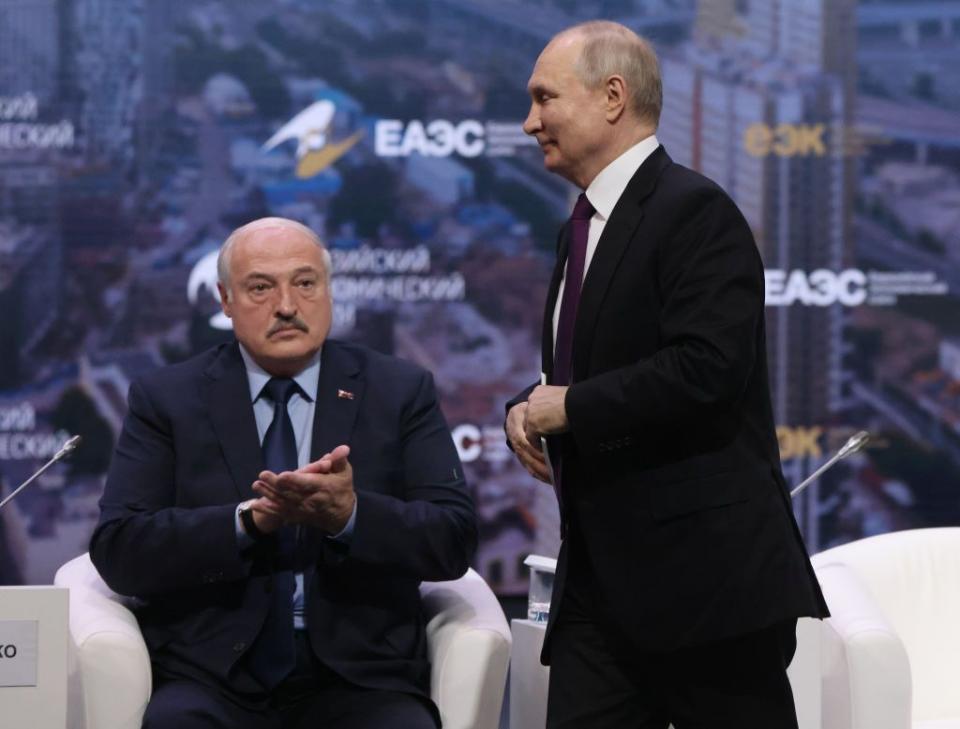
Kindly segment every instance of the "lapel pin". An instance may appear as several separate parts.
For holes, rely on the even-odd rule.
[[[353,392],[341,389],[338,389],[337,394],[338,399],[354,400],[355,396]]]

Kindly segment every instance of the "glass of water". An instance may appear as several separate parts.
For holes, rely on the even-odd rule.
[[[550,604],[556,565],[556,560],[551,558],[538,555],[529,555],[523,563],[530,568],[530,579],[528,591],[528,620],[536,622],[546,622],[549,617]]]

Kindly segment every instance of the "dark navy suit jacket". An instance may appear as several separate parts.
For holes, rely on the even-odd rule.
[[[143,599],[138,618],[158,674],[184,676],[254,698],[260,689],[246,668],[244,657],[260,631],[270,603],[271,571],[283,568],[270,541],[241,554],[233,520],[237,503],[255,496],[250,487],[264,466],[244,366],[235,341],[158,371],[131,385],[128,410],[101,502],[101,518],[91,540],[90,557],[108,585],[118,593]],[[355,530],[349,545],[338,544],[314,530],[305,530],[305,611],[311,644],[321,661],[350,681],[363,686],[429,695],[429,675],[418,583],[454,579],[465,573],[477,545],[475,514],[452,439],[438,405],[431,375],[414,365],[356,345],[328,340],[323,348],[312,443],[312,460],[344,443],[350,445],[357,501]]]

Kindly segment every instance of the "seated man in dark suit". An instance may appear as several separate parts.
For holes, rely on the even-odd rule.
[[[475,514],[430,375],[415,366],[356,345],[326,339],[331,323],[330,256],[315,234],[297,222],[268,217],[239,228],[222,245],[218,266],[223,311],[233,320],[236,341],[159,371],[131,385],[127,415],[101,501],[101,518],[91,540],[90,556],[106,583],[117,592],[143,600],[137,615],[154,664],[154,692],[142,726],[163,729],[271,727],[439,727],[438,711],[429,698],[429,671],[418,583],[454,579],[465,573],[477,543]]]

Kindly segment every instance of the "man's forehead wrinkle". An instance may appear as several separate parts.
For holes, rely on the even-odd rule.
[[[285,270],[278,273],[264,271],[257,269],[252,270],[244,274],[244,279],[256,277],[267,278],[273,279],[278,275],[297,275],[307,273],[320,273],[320,269],[312,265],[303,265],[289,271]]]
[[[248,280],[258,278],[273,280],[275,278],[274,275],[263,271],[254,270],[254,271],[249,272],[243,276],[243,280]]]

